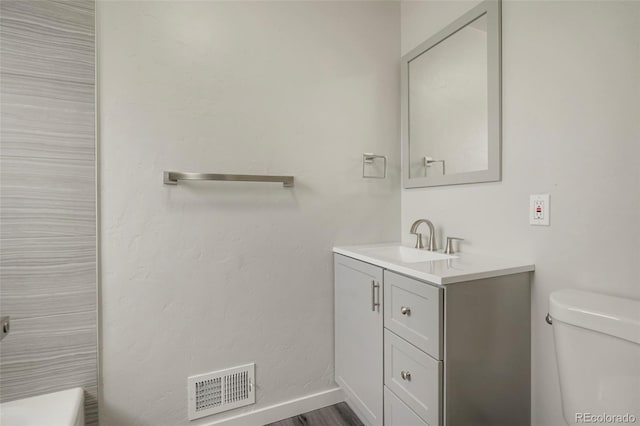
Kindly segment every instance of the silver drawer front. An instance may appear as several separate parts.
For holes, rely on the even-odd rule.
[[[387,328],[427,353],[440,360],[442,359],[442,316],[443,290],[437,287],[384,270],[384,323]]]

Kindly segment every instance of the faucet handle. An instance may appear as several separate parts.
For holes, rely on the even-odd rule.
[[[446,247],[444,253],[447,254],[454,254],[455,252],[453,248],[453,244],[452,241],[455,240],[461,241],[465,240],[463,238],[455,237],[447,237]]]

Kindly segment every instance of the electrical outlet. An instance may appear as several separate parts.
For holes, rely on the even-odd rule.
[[[531,225],[536,225],[549,226],[550,222],[549,217],[550,217],[549,210],[550,212],[549,194],[535,194],[530,196],[529,217],[529,221]]]
[[[540,219],[540,220],[544,219],[545,208],[544,201],[540,200],[534,200],[534,210],[533,215],[534,213],[534,219]]]

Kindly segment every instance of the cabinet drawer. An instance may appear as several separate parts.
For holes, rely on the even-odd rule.
[[[408,406],[420,416],[430,426],[440,425],[442,368],[442,362],[434,359],[388,330],[385,330],[384,337],[385,356],[384,361],[384,383],[392,391]]]
[[[384,422],[385,426],[430,426],[418,416],[392,392],[385,386],[384,391]]]
[[[442,318],[443,289],[439,288],[384,270],[384,326],[414,345],[438,359],[442,359]]]

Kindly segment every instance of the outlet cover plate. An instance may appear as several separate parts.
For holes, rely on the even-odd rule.
[[[549,194],[530,194],[529,215],[529,222],[531,225],[544,226],[550,226],[550,209]]]

